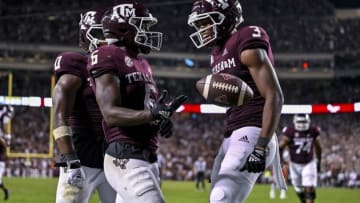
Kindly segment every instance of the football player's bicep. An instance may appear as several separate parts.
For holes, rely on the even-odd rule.
[[[55,86],[52,98],[54,113],[54,127],[56,127],[62,125],[66,125],[67,119],[71,112],[75,102],[77,92],[81,86],[82,85],[82,81],[80,77],[73,75],[69,74],[65,74],[60,77]]]
[[[95,78],[96,88],[95,95],[96,93],[96,99],[102,113],[104,117],[110,114],[113,108],[119,105],[121,105],[120,82],[119,78],[115,75],[110,73],[105,73],[100,76]]]
[[[278,79],[273,66],[268,56],[267,52],[263,49],[257,48],[259,49],[247,49],[241,52],[240,57],[242,63],[246,65],[249,69],[251,75],[256,84],[257,87],[262,97],[266,98],[269,94],[273,95],[275,91],[282,92],[279,84]]]

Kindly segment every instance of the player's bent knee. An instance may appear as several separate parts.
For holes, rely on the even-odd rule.
[[[225,203],[229,202],[229,198],[228,195],[224,189],[220,187],[216,187],[211,191],[210,198],[210,203]]]
[[[316,194],[315,191],[311,191],[313,192],[304,192],[304,199],[313,200],[316,198]]]

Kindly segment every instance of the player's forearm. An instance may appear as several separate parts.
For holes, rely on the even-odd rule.
[[[65,136],[56,140],[57,145],[61,154],[69,154],[75,152],[75,151],[72,141],[71,136]]]
[[[112,127],[117,126],[125,126],[123,127],[130,126],[135,126],[147,123],[153,121],[153,118],[150,112],[151,111],[139,110],[135,110],[127,108],[119,107],[112,107],[112,109],[107,110],[103,110],[103,113],[104,119],[107,125]]]
[[[259,139],[264,139],[263,143],[266,140],[270,140],[274,133],[278,124],[280,118],[282,106],[283,104],[283,97],[281,92],[277,92],[271,96],[268,96],[266,100],[265,101],[263,113],[262,128]]]

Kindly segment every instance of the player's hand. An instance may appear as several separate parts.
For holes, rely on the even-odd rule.
[[[172,115],[181,105],[183,103],[187,100],[187,96],[183,95],[181,95],[177,97],[172,101],[168,104],[165,103],[165,100],[168,94],[167,90],[163,90],[159,98],[156,102],[155,106],[151,109],[151,113],[154,119],[154,120],[158,120],[169,119]]]
[[[82,188],[84,185],[86,177],[83,169],[80,165],[80,161],[79,160],[76,160],[68,162],[68,166],[66,172],[66,180],[67,184],[74,186],[78,188]]]
[[[70,185],[74,186],[78,188],[82,188],[84,184],[86,176],[84,171],[82,167],[81,169],[81,164],[75,152],[71,152],[73,153],[63,154],[61,156],[61,160],[60,162],[55,164],[56,167],[64,167],[64,168],[66,175],[66,183]]]
[[[257,173],[261,172],[265,170],[266,153],[265,149],[255,148],[254,150],[249,156],[244,166],[241,170],[242,171],[246,170],[249,172],[253,173]]]
[[[161,137],[168,138],[172,136],[172,131],[173,125],[171,120],[169,119],[164,119],[166,120],[162,120],[159,127],[159,132]]]

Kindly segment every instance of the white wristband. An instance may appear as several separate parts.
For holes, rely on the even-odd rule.
[[[67,136],[72,136],[72,130],[70,126],[60,126],[53,130],[53,134],[55,139],[56,140],[62,137]]]

